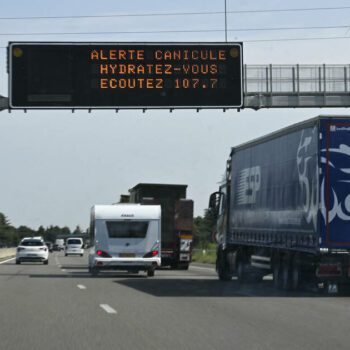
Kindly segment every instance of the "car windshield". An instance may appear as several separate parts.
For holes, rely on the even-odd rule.
[[[41,241],[35,240],[28,240],[21,242],[20,245],[23,246],[42,246],[45,244]]]
[[[77,239],[69,239],[71,240],[67,240],[67,245],[78,244],[82,244],[81,240]]]

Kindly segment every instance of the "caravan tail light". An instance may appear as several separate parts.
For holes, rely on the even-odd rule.
[[[159,255],[159,247],[160,249],[159,241],[156,241],[152,247],[150,252],[146,253],[144,256],[144,258],[148,258],[155,257]]]
[[[98,250],[97,249],[96,254],[100,257],[110,258],[111,256],[106,252],[102,250]]]

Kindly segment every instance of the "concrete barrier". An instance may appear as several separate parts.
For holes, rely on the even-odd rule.
[[[0,249],[0,259],[10,258],[14,256],[15,256],[16,252],[16,248],[4,248]]]

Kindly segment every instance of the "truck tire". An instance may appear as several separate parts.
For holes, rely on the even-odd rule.
[[[276,289],[281,289],[282,287],[282,270],[281,261],[279,256],[278,256],[273,259],[273,284]]]
[[[21,261],[20,260],[16,260],[16,265],[22,264],[21,263]]]
[[[93,276],[97,276],[99,273],[99,269],[98,269],[95,267],[90,268],[89,266],[89,273]]]
[[[248,282],[248,279],[246,266],[245,262],[241,259],[240,259],[237,264],[237,278],[239,283],[244,283]]]
[[[188,270],[189,268],[189,263],[182,263],[180,264],[179,265],[179,269],[182,270]]]
[[[226,260],[226,254],[223,250],[219,248],[217,252],[216,269],[218,274],[219,280],[224,281],[228,281],[232,279],[232,275],[230,273],[228,264]]]
[[[150,277],[154,277],[155,273],[155,270],[153,269],[151,269],[147,271],[147,276]]]
[[[290,281],[291,286],[291,290],[295,291],[299,290],[302,282],[301,273],[301,269],[300,258],[298,254],[295,254],[292,260],[291,273],[291,283]]]
[[[286,291],[292,290],[291,289],[291,259],[289,255],[287,255],[283,258],[282,263],[282,289]]]

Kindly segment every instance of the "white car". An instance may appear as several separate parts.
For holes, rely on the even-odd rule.
[[[66,240],[65,251],[65,256],[69,255],[67,254],[74,255],[78,255],[83,256],[84,252],[83,246],[83,242],[82,238],[69,238]]]
[[[16,264],[21,264],[19,263],[29,261],[34,262],[43,262],[43,264],[48,264],[48,260],[49,252],[48,248],[43,240],[39,237],[28,237],[23,239],[19,244],[16,251]]]

